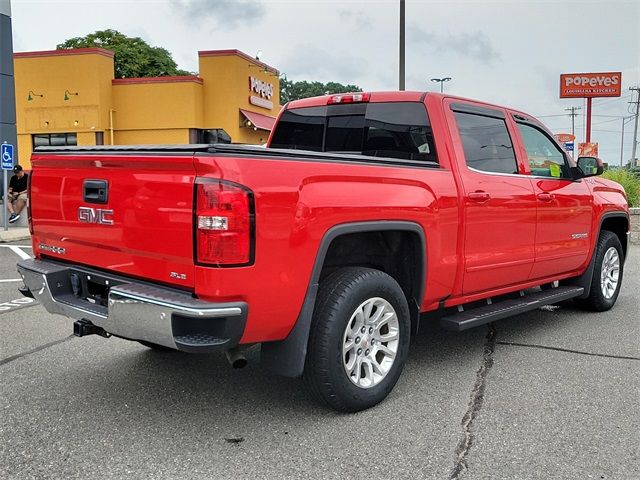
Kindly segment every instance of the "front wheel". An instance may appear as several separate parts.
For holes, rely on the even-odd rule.
[[[594,311],[605,311],[611,309],[617,300],[622,282],[623,272],[624,256],[621,243],[618,237],[614,233],[605,230],[601,232],[595,253],[595,262],[593,276],[589,296],[584,299],[576,299],[576,303],[583,308]]]
[[[395,280],[384,272],[367,268],[351,267],[338,270],[322,281],[313,317],[303,378],[311,393],[322,402],[338,411],[353,412],[372,407],[384,399],[394,387],[401,373],[407,358],[410,338],[410,317],[406,298],[401,288]]]

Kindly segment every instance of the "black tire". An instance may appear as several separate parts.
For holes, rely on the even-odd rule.
[[[401,288],[393,278],[382,271],[367,268],[350,267],[337,270],[321,282],[312,320],[304,371],[303,379],[312,395],[322,403],[336,410],[344,412],[355,412],[369,408],[381,402],[392,390],[400,376],[408,355],[410,339],[410,314],[406,298]],[[379,296],[391,305],[395,311],[398,322],[398,341],[396,355],[386,375],[376,384],[367,388],[360,387],[350,380],[343,364],[343,335],[352,316],[358,307],[368,300]]]
[[[168,347],[150,342],[140,340],[140,341],[137,342],[153,350],[154,350],[161,352],[173,352],[177,350]]]
[[[576,304],[583,309],[600,312],[610,310],[616,302],[621,287],[623,275],[624,257],[622,246],[618,237],[613,233],[609,231],[603,230],[600,234],[596,247],[594,271],[589,294],[587,298],[575,300]],[[605,254],[612,247],[617,250],[619,261],[619,272],[617,285],[615,291],[611,297],[607,298],[604,294],[601,287],[601,275],[603,267]]]

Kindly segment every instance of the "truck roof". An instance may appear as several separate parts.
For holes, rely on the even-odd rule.
[[[412,91],[380,91],[378,92],[351,92],[354,94],[363,93],[367,93],[371,96],[369,102],[419,102],[423,101],[428,92]],[[323,106],[327,104],[327,99],[336,95],[349,95],[349,93],[342,94],[333,94],[313,97],[291,101],[284,106],[284,109],[298,108],[318,106]]]
[[[537,120],[531,115],[510,107],[494,104],[480,100],[443,93],[433,92],[409,91],[380,91],[376,92],[352,92],[352,94],[363,93],[370,95],[369,102],[422,102],[428,96],[442,99],[446,98],[464,101],[469,101],[489,107],[500,108],[504,108],[513,113],[519,114],[531,120]],[[289,109],[319,106],[323,106],[327,104],[327,99],[336,95],[349,95],[349,92],[344,94],[333,94],[313,97],[292,101],[286,104],[283,109]]]

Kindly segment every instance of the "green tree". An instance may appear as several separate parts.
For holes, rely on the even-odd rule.
[[[94,47],[103,48],[114,52],[115,78],[127,78],[161,76],[187,75],[191,73],[178,68],[169,51],[160,47],[153,47],[139,37],[129,37],[115,30],[107,29],[89,34],[83,37],[77,37],[69,39],[56,46],[58,50]]]
[[[284,77],[280,82],[280,101],[283,105],[287,102],[304,98],[329,94],[333,94],[353,92],[362,92],[361,88],[355,85],[344,85],[339,83],[333,82],[324,83],[316,81],[311,82],[307,81],[292,81]]]

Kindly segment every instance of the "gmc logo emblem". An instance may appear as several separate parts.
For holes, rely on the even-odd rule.
[[[83,223],[89,223],[107,225],[113,225],[114,223],[112,216],[113,216],[113,210],[101,209],[96,209],[89,207],[79,207],[78,212],[78,220]]]

